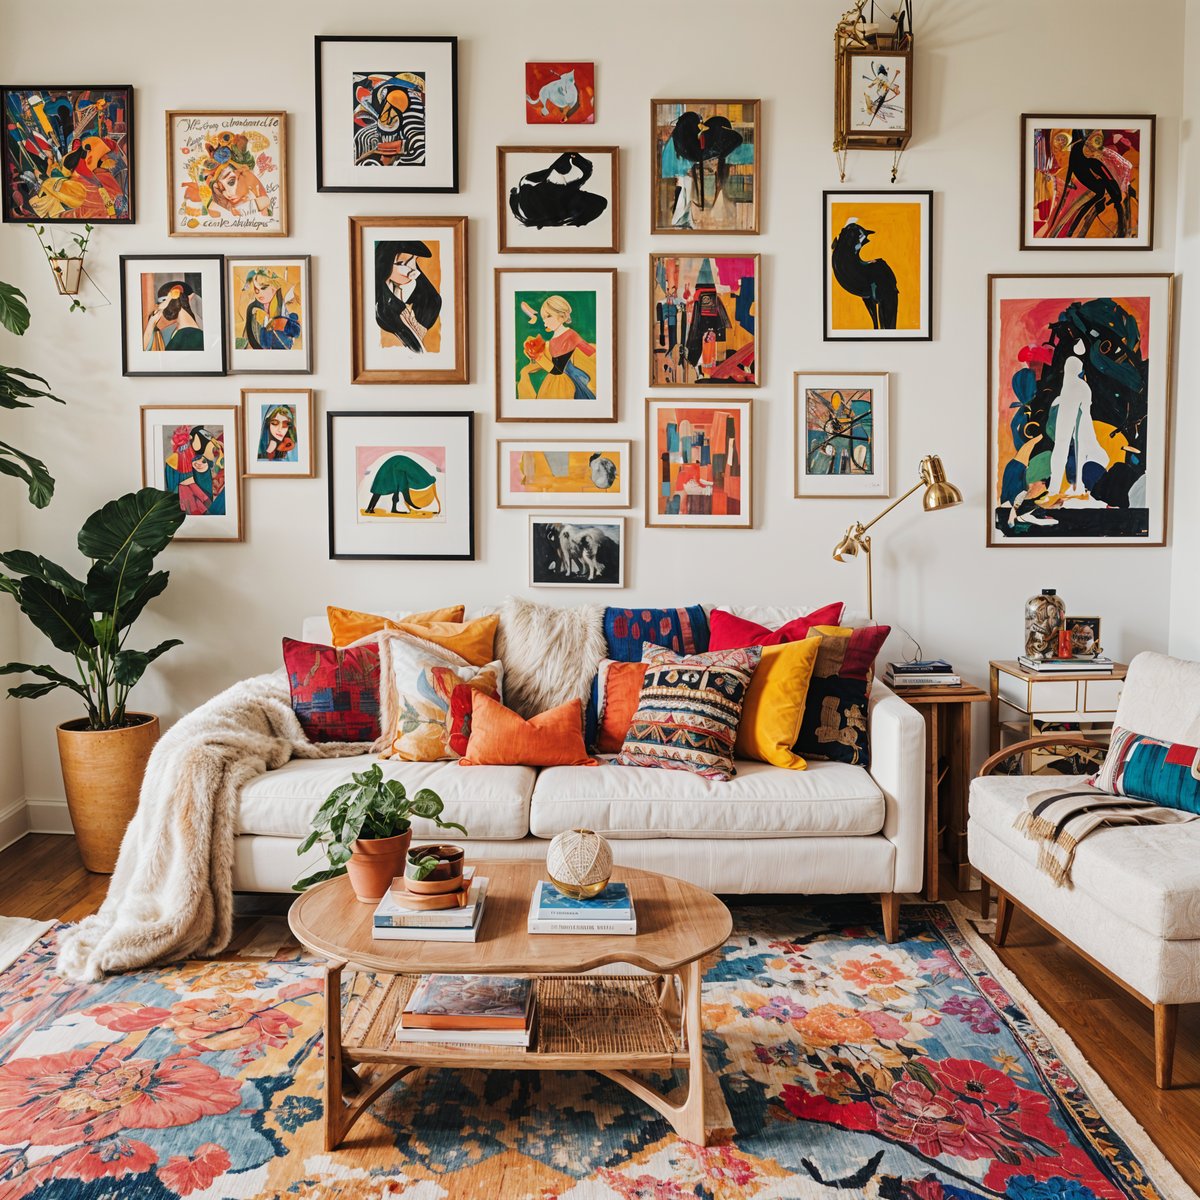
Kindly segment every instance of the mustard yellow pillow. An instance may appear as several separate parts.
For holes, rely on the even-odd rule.
[[[761,761],[783,768],[800,770],[806,767],[806,760],[794,752],[804,715],[807,694],[820,646],[820,638],[804,640],[763,647],[761,658],[749,684],[736,737],[736,755],[741,758]]]
[[[499,614],[494,614],[468,622],[433,621],[423,624],[408,622],[389,623],[388,630],[406,633],[451,651],[473,666],[483,666],[494,660],[494,643],[499,623]]]
[[[398,628],[397,623],[385,617],[332,606],[327,606],[327,615],[335,648],[343,648],[381,630]],[[404,623],[425,625],[435,622],[462,622],[465,610],[463,605],[459,605],[423,613],[415,613],[403,618]]]

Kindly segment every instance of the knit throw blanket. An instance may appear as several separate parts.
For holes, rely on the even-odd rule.
[[[1025,806],[1013,825],[1038,845],[1038,867],[1057,886],[1069,886],[1076,849],[1082,840],[1097,829],[1110,826],[1182,823],[1196,819],[1196,814],[1158,806],[1152,802],[1098,791],[1084,782],[1076,786],[1034,792],[1025,798]]]
[[[282,671],[237,683],[178,721],[156,744],[147,767],[137,811],[124,836],[106,898],[98,912],[60,934],[57,970],[66,977],[95,982],[105,973],[130,970],[185,957],[218,954],[229,942],[232,930],[232,872],[239,794],[246,782],[295,758],[332,758],[365,753],[370,746],[358,743],[312,743],[307,739],[291,706],[287,677]]]

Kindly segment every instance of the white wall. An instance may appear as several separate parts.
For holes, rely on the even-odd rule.
[[[20,711],[16,702],[7,702],[0,691],[0,849],[25,832],[27,824],[24,802],[24,786],[20,738]],[[0,663],[19,659],[19,642],[16,605],[10,596],[0,594]],[[14,500],[19,493],[17,484],[0,480],[0,544],[6,548],[17,543],[17,506]],[[9,361],[9,341],[4,341],[5,362]]]
[[[491,282],[496,248],[495,145],[557,141],[552,130],[524,125],[523,61],[543,56],[597,60],[598,123],[562,136],[623,148],[623,253],[603,261],[620,267],[620,427],[642,454],[646,376],[646,252],[682,246],[678,239],[648,237],[648,105],[652,95],[763,97],[763,236],[736,244],[763,253],[761,387],[756,393],[755,531],[647,531],[641,527],[642,478],[630,529],[630,587],[611,602],[863,600],[862,564],[835,565],[828,552],[848,522],[878,509],[874,502],[792,499],[792,371],[855,368],[892,371],[894,495],[927,451],[938,451],[967,498],[960,508],[926,517],[915,500],[876,529],[876,612],[986,685],[986,661],[1018,650],[1024,597],[1055,585],[1073,610],[1103,614],[1105,647],[1117,657],[1168,645],[1170,549],[985,549],[985,278],[988,271],[1171,270],[1174,261],[1177,160],[1183,69],[1179,28],[1184,0],[1162,0],[1131,22],[1126,2],[1095,0],[1082,22],[1074,5],[1015,0],[1003,5],[917,0],[916,139],[902,161],[900,186],[935,190],[935,341],[927,344],[832,345],[821,342],[821,188],[838,186],[831,142],[832,28],[845,0],[764,0],[737,6],[705,0],[671,8],[617,0],[602,9],[477,0],[394,11],[365,0],[295,0],[265,25],[240,4],[206,5],[202,28],[226,32],[181,43],[181,27],[158,3],[115,6],[94,38],[46,37],[45,15],[34,6],[10,6],[0,56],[0,79],[132,81],[137,86],[138,225],[97,231],[89,268],[109,297],[117,297],[117,254],[216,251],[314,255],[317,408],[476,409],[479,560],[473,564],[329,562],[326,555],[325,481],[247,481],[244,545],[177,544],[166,555],[173,582],[143,623],[144,643],[175,634],[187,644],[163,659],[135,696],[170,719],[234,679],[279,663],[279,637],[327,602],[370,608],[488,602],[526,589],[525,512],[495,512]],[[460,40],[462,193],[456,196],[318,195],[314,186],[312,40],[315,33],[456,33]],[[19,426],[59,473],[60,493],[49,513],[19,512],[22,543],[71,560],[77,522],[105,499],[139,484],[138,405],[154,402],[236,403],[240,389],[267,377],[165,380],[121,378],[117,305],[68,316],[30,233],[0,228],[0,258],[27,285],[40,317],[24,348],[70,399],[70,408]],[[470,218],[470,385],[411,388],[349,386],[347,216],[394,213],[465,214]],[[1019,113],[1087,109],[1158,114],[1157,247],[1149,253],[1024,254],[1016,250]],[[163,110],[241,105],[289,110],[292,235],[288,239],[183,241],[166,237]],[[55,698],[23,711],[26,795],[40,802],[61,795],[52,728],[72,707]],[[890,155],[853,154],[846,187],[887,188]],[[55,28],[92,28],[95,8],[78,0],[59,0]],[[521,256],[520,264],[570,265],[572,258]],[[41,656],[44,645],[26,630],[22,653]],[[694,247],[732,248],[734,239],[694,239]],[[541,594],[543,600],[569,604],[573,592]],[[571,436],[571,427],[543,427],[545,436]]]

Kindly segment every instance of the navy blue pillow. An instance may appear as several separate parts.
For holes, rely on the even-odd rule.
[[[667,648],[682,656],[708,651],[710,635],[708,620],[703,606],[697,605],[684,608],[659,609],[639,608],[606,608],[604,618],[604,629],[607,646],[607,657],[615,661],[632,662],[641,661],[643,643],[647,642]]]

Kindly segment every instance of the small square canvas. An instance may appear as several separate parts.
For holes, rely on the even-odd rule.
[[[527,124],[593,124],[595,119],[595,67],[593,62],[559,61],[541,61],[525,63],[525,111]]]

